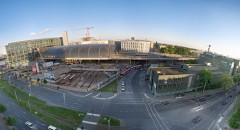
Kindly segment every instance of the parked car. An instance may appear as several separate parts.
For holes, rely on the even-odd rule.
[[[192,121],[193,123],[197,123],[201,121],[201,117],[199,116],[195,117]]]
[[[26,121],[28,122],[25,122],[25,125],[31,129],[35,128],[34,127],[33,123],[29,122],[31,121]]]
[[[125,87],[122,87],[121,90],[124,91],[126,90]]]
[[[169,101],[165,101],[161,103],[164,105],[168,105],[169,103]]]
[[[202,97],[198,100],[201,102],[206,101],[205,97]]]
[[[222,105],[226,105],[227,103],[227,101],[223,101],[222,104]]]
[[[232,95],[229,95],[229,98],[232,98]]]

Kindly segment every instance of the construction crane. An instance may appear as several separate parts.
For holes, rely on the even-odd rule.
[[[89,30],[95,28],[93,27],[87,27],[83,28],[80,29],[86,29],[87,30],[86,35],[86,37],[90,37],[90,33]]]

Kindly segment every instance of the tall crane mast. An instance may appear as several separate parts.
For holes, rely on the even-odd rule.
[[[87,27],[83,28],[80,29],[86,29],[87,30],[86,35],[86,37],[90,37],[90,33],[89,30],[95,28],[93,27]]]

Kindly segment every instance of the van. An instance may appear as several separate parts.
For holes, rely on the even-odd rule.
[[[48,127],[48,130],[60,130],[60,129],[55,127],[51,125]]]

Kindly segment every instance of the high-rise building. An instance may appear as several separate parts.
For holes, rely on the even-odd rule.
[[[66,31],[64,31],[63,33],[62,31],[63,43],[64,46],[69,45],[68,39],[68,35]]]

